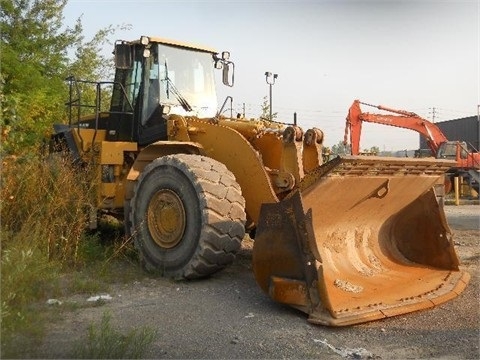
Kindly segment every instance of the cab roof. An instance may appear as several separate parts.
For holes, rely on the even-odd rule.
[[[182,48],[189,49],[206,52],[214,54],[216,54],[219,52],[217,50],[212,48],[199,45],[170,39],[160,37],[152,36],[147,36],[150,42],[162,44],[169,45]],[[131,44],[132,43],[136,44],[141,42],[139,38],[138,40],[131,41]]]

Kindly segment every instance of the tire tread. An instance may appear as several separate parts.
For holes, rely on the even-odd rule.
[[[246,216],[245,211],[245,201],[242,195],[240,187],[236,181],[234,176],[225,165],[211,158],[199,155],[177,154],[156,159],[146,167],[140,176],[135,189],[132,204],[134,204],[138,186],[144,175],[160,163],[175,166],[188,176],[198,195],[203,208],[201,232],[197,248],[187,265],[179,271],[170,273],[164,272],[160,264],[152,263],[148,254],[144,254],[141,245],[135,242],[145,269],[150,270],[154,269],[162,271],[165,276],[176,278],[194,279],[208,276],[222,269],[234,261],[236,252],[240,249],[241,243],[245,233]],[[133,223],[133,208],[129,215],[130,223]]]

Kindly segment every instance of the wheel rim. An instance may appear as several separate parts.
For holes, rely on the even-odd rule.
[[[167,248],[173,248],[180,242],[183,236],[186,224],[186,217],[183,203],[177,194],[171,190],[166,189],[162,189],[155,194],[150,200],[147,211],[147,225],[150,233],[153,239],[160,247]]]

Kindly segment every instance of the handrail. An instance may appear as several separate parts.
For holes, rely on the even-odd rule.
[[[77,131],[80,141],[82,150],[84,144],[82,136],[80,131],[79,120],[81,116],[81,92],[78,83],[79,81],[72,75],[71,75],[65,79],[69,82],[69,102],[65,103],[68,107],[69,117],[69,126],[72,127],[72,107],[77,106]],[[73,101],[72,96],[73,90],[74,88],[77,97]],[[75,103],[79,103],[76,106]]]
[[[72,108],[77,107],[76,125],[81,144],[82,150],[84,141],[81,135],[81,129],[80,125],[81,113],[81,108],[90,109],[94,109],[95,119],[95,129],[91,144],[93,144],[97,135],[99,125],[99,121],[101,113],[114,114],[133,115],[134,111],[134,108],[132,103],[128,97],[125,87],[121,83],[113,81],[99,81],[77,80],[74,76],[70,76],[65,79],[69,82],[69,101],[65,104],[68,108],[69,125],[71,128],[73,113]],[[102,88],[106,85],[111,85],[113,89],[118,85],[123,99],[122,111],[112,111],[111,109],[107,111],[101,111],[102,103]],[[95,104],[93,105],[82,103],[82,93],[79,84],[89,84],[95,86]],[[128,107],[129,111],[124,109]]]
[[[225,107],[228,100],[230,100],[230,106],[231,114],[230,118],[234,117],[233,116],[233,111],[232,107],[233,101],[233,97],[231,96],[227,96],[224,101],[220,109],[217,113],[215,117],[216,118],[218,118],[223,112]]]

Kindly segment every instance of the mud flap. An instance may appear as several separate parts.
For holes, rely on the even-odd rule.
[[[257,283],[274,300],[294,307],[308,314],[310,323],[338,326],[360,323],[433,307],[455,297],[463,291],[469,281],[469,275],[460,271],[451,236],[442,207],[437,201],[433,187],[450,163],[440,163],[435,160],[392,159],[349,157],[335,160],[322,166],[301,184],[299,188],[279,203],[262,205],[253,252],[253,266]]]

